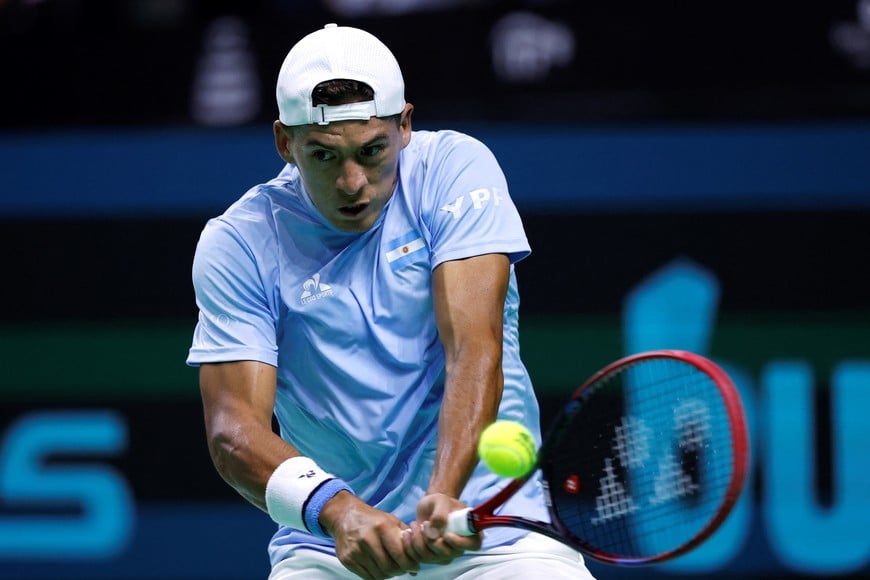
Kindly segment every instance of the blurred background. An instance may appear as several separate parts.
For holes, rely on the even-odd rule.
[[[730,371],[741,389],[752,429],[752,482],[725,527],[697,551],[668,565],[631,571],[590,564],[599,578],[870,578],[870,297],[870,0],[667,1],[471,0],[0,0],[0,348],[0,579],[254,579],[267,577],[266,543],[274,527],[268,518],[236,496],[211,467],[205,445],[196,371],[183,365],[196,317],[189,267],[201,227],[251,186],[271,178],[283,166],[272,145],[275,77],[288,48],[302,36],[330,21],[367,28],[392,47],[403,69],[417,129],[459,128],[488,143],[502,163],[534,251],[520,264],[522,349],[548,418],[587,374],[623,354],[654,348],[684,348],[709,355]]]

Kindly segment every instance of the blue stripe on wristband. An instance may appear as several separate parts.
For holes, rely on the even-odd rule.
[[[303,517],[305,525],[311,534],[324,538],[330,537],[322,529],[319,522],[319,516],[324,505],[337,494],[342,491],[347,491],[353,494],[351,488],[343,480],[336,478],[332,478],[322,483],[307,499],[303,508]]]

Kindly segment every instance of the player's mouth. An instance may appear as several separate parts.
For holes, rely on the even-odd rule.
[[[363,213],[367,209],[369,205],[368,203],[360,203],[341,207],[340,206],[339,211],[343,216],[348,217],[356,217]]]

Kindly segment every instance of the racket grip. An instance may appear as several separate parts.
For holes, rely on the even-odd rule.
[[[449,513],[446,531],[465,536],[475,535],[476,531],[472,528],[470,514],[471,508],[466,508]]]

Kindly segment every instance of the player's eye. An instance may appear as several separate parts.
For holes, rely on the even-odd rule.
[[[371,145],[364,147],[361,151],[361,155],[364,157],[374,157],[381,153],[386,147],[386,146],[382,144],[376,145]]]
[[[327,150],[319,149],[312,152],[311,155],[314,158],[319,161],[329,161],[335,158],[334,154]]]

